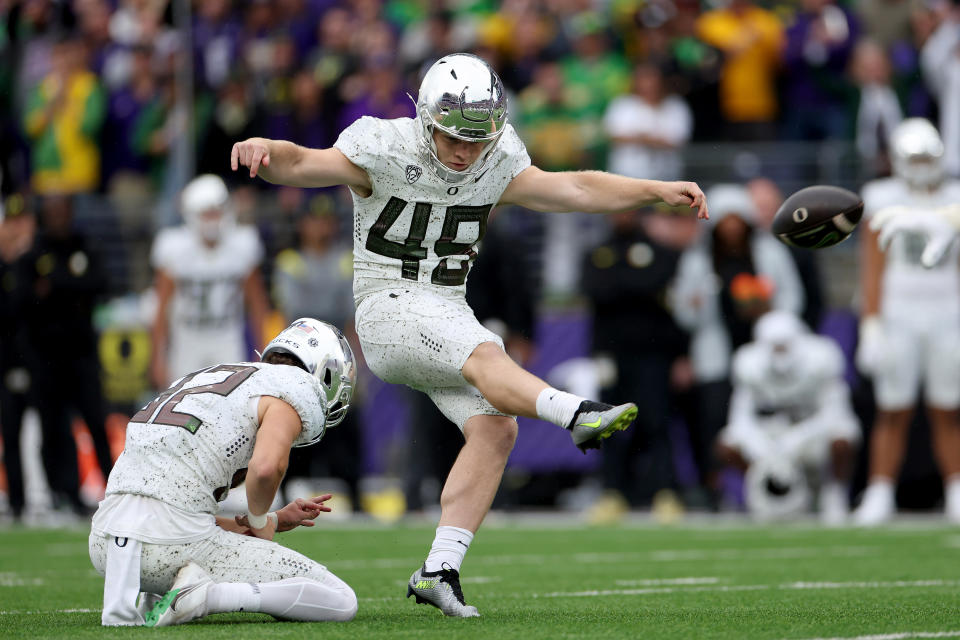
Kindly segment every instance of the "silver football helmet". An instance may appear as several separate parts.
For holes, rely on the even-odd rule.
[[[763,315],[754,325],[754,340],[768,351],[771,373],[775,376],[786,376],[793,375],[796,370],[795,366],[801,355],[798,350],[802,348],[798,342],[798,338],[808,333],[808,329],[801,319],[788,311],[774,310]]]
[[[299,359],[319,384],[326,409],[325,427],[336,427],[345,417],[351,401],[357,377],[357,366],[351,347],[340,330],[333,325],[311,318],[299,318],[275,337],[264,349],[261,360],[274,351],[288,353]],[[322,437],[324,429],[320,429],[317,434],[304,433],[294,442],[294,446],[305,446],[315,443]]]
[[[181,212],[187,226],[205,241],[215,244],[234,223],[235,219],[230,202],[228,189],[222,179],[212,174],[204,174],[193,179],[184,189],[181,195]]]
[[[945,174],[943,164],[944,146],[939,133],[931,122],[923,118],[909,118],[900,123],[893,131],[890,137],[891,160],[895,175],[908,183],[912,188],[927,189],[937,187],[943,180]]]
[[[421,128],[421,140],[427,163],[443,181],[453,184],[459,184],[482,171],[506,126],[508,117],[507,100],[502,82],[494,70],[479,57],[469,54],[458,53],[445,56],[432,65],[423,78],[416,103],[417,115]],[[433,136],[434,127],[457,139],[487,144],[484,151],[473,164],[459,171],[449,168],[439,160]]]

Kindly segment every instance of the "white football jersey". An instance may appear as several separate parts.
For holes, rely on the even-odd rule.
[[[225,331],[242,332],[244,323],[243,285],[250,272],[261,263],[264,251],[257,231],[252,226],[240,225],[226,231],[218,244],[211,249],[186,225],[161,230],[153,243],[150,262],[154,268],[164,270],[176,283],[169,319],[171,331]]]
[[[743,416],[749,420],[779,415],[794,423],[805,420],[823,409],[826,403],[842,403],[834,409],[845,412],[849,392],[842,378],[844,367],[844,357],[839,348],[831,339],[810,334],[794,338],[796,358],[787,375],[778,375],[772,370],[770,346],[758,343],[750,343],[742,347],[736,352],[733,362],[733,380],[735,389],[746,389],[752,401],[753,416]],[[737,417],[731,415],[731,423]]]
[[[882,286],[882,314],[887,317],[918,314],[918,307],[931,310],[919,312],[960,317],[960,248],[956,242],[940,262],[931,269],[923,267],[920,260],[925,244],[925,238],[917,234],[901,233],[894,238],[887,250]],[[946,205],[960,203],[960,181],[947,181],[935,192],[921,193],[910,190],[905,182],[896,178],[888,178],[873,181],[864,186],[862,193],[865,208],[864,217],[869,218],[876,212],[889,206],[905,206],[918,211],[933,210]]]
[[[486,229],[488,215],[512,179],[530,165],[530,159],[522,142],[511,125],[507,125],[483,172],[458,185],[447,184],[433,172],[419,143],[420,124],[409,118],[386,120],[363,116],[343,131],[334,146],[355,164],[366,171],[372,183],[372,194],[364,199],[353,193],[354,215],[354,297],[357,304],[366,295],[382,290],[418,286],[426,287],[442,295],[464,296],[466,279]]]
[[[313,376],[294,366],[257,363],[218,364],[185,376],[133,416],[127,428],[125,447],[109,476],[105,495],[130,494],[154,498],[191,513],[217,514],[219,500],[225,498],[230,489],[243,481],[258,431],[258,401],[261,396],[276,397],[291,405],[301,417],[303,431],[311,436],[323,432],[325,425],[325,408],[319,383]]]

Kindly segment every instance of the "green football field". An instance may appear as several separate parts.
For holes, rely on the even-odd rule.
[[[289,545],[323,563],[354,587],[361,607],[355,621],[344,624],[269,623],[273,619],[261,614],[222,614],[181,627],[162,629],[105,629],[99,626],[102,580],[89,565],[83,531],[0,530],[0,638],[102,638],[158,635],[191,638],[419,638],[769,638],[868,638],[872,640],[960,637],[960,529],[930,524],[904,523],[880,530],[823,530],[809,526],[758,527],[707,520],[670,528],[641,524],[602,528],[563,524],[560,519],[529,524],[489,523],[476,538],[463,568],[466,601],[480,608],[481,619],[444,619],[437,610],[404,599],[406,581],[432,541],[433,527],[403,524],[391,526],[325,525],[280,536]]]

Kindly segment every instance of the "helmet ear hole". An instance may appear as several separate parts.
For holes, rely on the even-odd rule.
[[[328,367],[325,371],[324,376],[324,384],[328,386],[330,386],[332,382],[332,373],[331,371]]]

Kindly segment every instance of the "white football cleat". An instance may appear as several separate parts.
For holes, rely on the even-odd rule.
[[[887,522],[893,518],[896,510],[894,490],[893,485],[886,483],[870,483],[864,493],[863,498],[859,506],[853,513],[853,522],[859,526],[875,526]]]
[[[207,615],[207,593],[213,582],[212,578],[200,566],[190,562],[179,571],[170,591],[166,593],[146,615],[144,626],[150,627],[161,626],[169,626],[182,624]]]
[[[951,479],[945,486],[945,515],[950,522],[956,524],[960,524],[960,479]],[[952,476],[952,478],[957,478],[957,476]]]
[[[425,565],[413,573],[408,584],[407,597],[414,596],[418,604],[430,604],[441,610],[446,616],[457,617],[479,617],[477,607],[466,605],[460,584],[458,571],[451,568],[446,568],[433,572],[426,572]]]
[[[574,444],[584,452],[592,448],[599,448],[602,441],[617,432],[627,429],[636,417],[638,410],[635,404],[630,403],[614,406],[608,404],[583,400],[573,418],[566,428],[570,431]]]
[[[832,482],[824,484],[821,488],[819,494],[819,501],[820,518],[822,523],[827,526],[840,526],[844,524],[849,514],[849,509],[846,488],[838,483]]]

